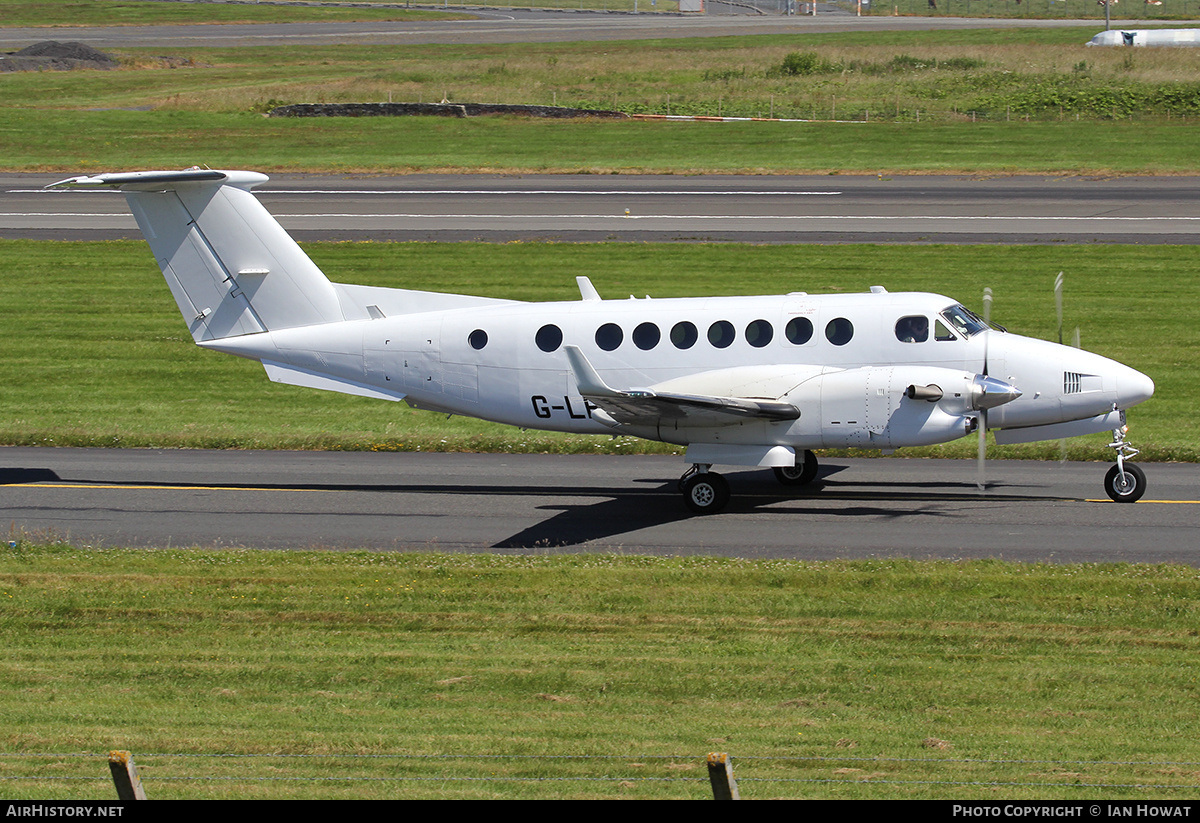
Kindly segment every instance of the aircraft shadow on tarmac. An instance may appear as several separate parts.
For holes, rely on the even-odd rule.
[[[15,485],[46,482],[61,482],[61,478],[52,469],[38,468],[12,468],[0,467],[0,485]]]
[[[645,487],[633,490],[622,488],[513,485],[410,483],[400,484],[204,483],[207,488],[287,491],[310,490],[396,494],[541,498],[550,501],[562,497],[589,498],[585,503],[545,503],[536,510],[555,514],[491,545],[493,549],[560,549],[693,519],[678,500],[678,481],[647,478],[635,481]],[[757,470],[737,472],[732,500],[725,513],[733,515],[750,513],[796,517],[816,515],[853,519],[863,517],[905,518],[958,516],[953,509],[928,505],[983,500],[974,483],[946,480],[920,482],[904,481],[857,481],[834,478],[846,467],[824,464],[814,482],[802,488],[786,488],[779,485],[770,471]],[[173,481],[65,479],[49,468],[0,468],[0,485],[47,483],[79,483],[100,488],[112,486],[196,487],[196,480]],[[1010,489],[1002,495],[1005,502],[1044,499],[1045,495],[1013,493]],[[1004,484],[989,485],[989,492],[998,492]],[[838,500],[858,505],[829,506]],[[812,506],[801,505],[806,500],[814,501]]]
[[[815,482],[801,489],[783,489],[768,470],[738,473],[735,490],[725,514],[756,513],[795,517],[807,514],[850,518],[865,517],[904,518],[957,516],[951,509],[931,509],[926,503],[978,502],[982,499],[974,483],[947,481],[916,483],[903,482],[863,483],[831,480],[843,467],[823,465]],[[491,546],[497,549],[561,548],[695,518],[678,501],[677,481],[646,480],[637,482],[657,486],[650,493],[597,491],[597,496],[609,497],[601,502],[573,505],[551,503],[538,508],[559,513]],[[828,506],[834,500],[874,502],[878,505]],[[1040,499],[1033,495],[1004,495],[1006,501]],[[794,505],[806,499],[822,502],[819,506],[806,507]],[[771,508],[778,503],[793,503],[786,507]],[[988,488],[996,492],[998,485]]]

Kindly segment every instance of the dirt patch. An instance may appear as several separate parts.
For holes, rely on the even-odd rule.
[[[61,43],[56,41],[43,41],[12,53],[0,55],[0,71],[61,71],[87,69],[107,70],[118,67],[119,61],[107,54],[85,44],[76,42]]]
[[[581,109],[551,106],[461,103],[349,103],[345,104],[297,104],[273,108],[268,115],[272,117],[365,117],[388,116],[423,116],[470,117],[492,115],[522,115],[531,117],[554,118],[598,117],[607,118],[627,118],[626,114],[616,111]]]

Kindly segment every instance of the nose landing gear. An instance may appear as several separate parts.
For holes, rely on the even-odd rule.
[[[1105,476],[1105,491],[1114,502],[1134,503],[1143,496],[1146,486],[1145,474],[1139,466],[1125,462],[1126,458],[1135,456],[1139,451],[1126,442],[1125,437],[1129,427],[1125,423],[1125,411],[1120,414],[1121,425],[1113,430],[1113,442],[1107,445],[1116,451],[1116,464],[1111,467]]]

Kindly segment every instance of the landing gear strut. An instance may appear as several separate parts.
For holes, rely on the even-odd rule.
[[[1113,501],[1130,503],[1135,502],[1143,496],[1146,486],[1145,474],[1139,466],[1125,462],[1126,458],[1135,456],[1139,452],[1124,440],[1129,427],[1125,423],[1125,414],[1123,410],[1120,415],[1121,425],[1113,430],[1113,442],[1107,445],[1116,451],[1116,464],[1110,468],[1105,477],[1105,491]]]
[[[786,486],[801,486],[806,485],[814,480],[819,468],[817,459],[811,450],[806,450],[797,455],[795,465],[790,467],[777,467],[773,469],[775,476],[779,483]]]
[[[695,464],[680,479],[679,486],[684,498],[685,505],[693,512],[699,514],[711,514],[721,511],[727,504],[730,498],[730,490],[727,482],[721,474],[709,471],[710,464]]]

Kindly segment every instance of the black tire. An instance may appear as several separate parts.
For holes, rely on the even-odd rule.
[[[811,450],[805,450],[802,455],[797,458],[796,465],[792,467],[777,467],[773,469],[776,478],[779,483],[786,486],[802,486],[811,483],[816,477],[819,467],[817,459]]]
[[[1108,495],[1113,501],[1127,503],[1135,502],[1143,496],[1146,486],[1145,474],[1137,464],[1125,463],[1124,468],[1124,477],[1122,478],[1120,469],[1117,465],[1113,465],[1106,474],[1105,483],[1105,489]]]
[[[722,475],[712,472],[692,474],[682,482],[681,487],[685,504],[694,514],[712,514],[723,510],[730,498],[729,485]]]

